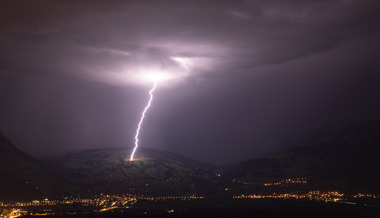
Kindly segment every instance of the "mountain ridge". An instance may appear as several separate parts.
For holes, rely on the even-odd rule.
[[[296,145],[303,145],[278,152],[264,155],[251,159],[225,165],[219,170],[229,179],[234,178],[236,182],[230,181],[228,185],[234,187],[242,192],[254,191],[261,184],[279,181],[284,179],[303,178],[308,178],[308,185],[303,186],[310,189],[341,190],[347,192],[380,192],[380,177],[378,173],[380,170],[380,162],[379,158],[380,152],[380,124],[379,120],[361,120],[329,125],[322,127],[301,136],[292,138],[285,143],[293,143]],[[256,184],[246,187],[238,184],[239,182],[245,184]],[[312,145],[306,143],[312,141]],[[304,137],[308,135],[311,137]]]
[[[57,193],[71,195],[77,194],[88,195],[94,195],[99,193],[122,194],[136,194],[148,196],[187,195],[206,195],[222,193],[233,194],[243,194],[264,191],[336,190],[346,192],[369,192],[380,193],[380,158],[380,121],[375,119],[370,121],[358,121],[327,125],[303,135],[293,137],[283,143],[298,145],[310,145],[294,147],[286,150],[220,166],[206,163],[167,151],[159,151],[147,148],[140,148],[133,163],[128,160],[129,148],[119,148],[83,150],[78,152],[73,152],[55,160],[44,163],[19,150],[0,132],[0,197],[11,199],[24,196],[33,197],[57,196]],[[263,184],[298,178],[307,180],[307,184],[299,185],[278,187],[274,189],[263,188]]]
[[[18,149],[15,145],[0,132],[0,200],[19,200],[53,197],[57,197],[64,193],[69,191],[70,187],[53,176],[47,171],[43,163],[39,160]]]

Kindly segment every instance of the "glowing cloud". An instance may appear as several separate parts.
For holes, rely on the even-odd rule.
[[[172,79],[173,79],[174,76],[169,74],[169,73],[162,72],[158,71],[151,71],[150,73],[138,74],[138,80],[143,81],[141,82],[146,82],[151,83],[153,80],[156,84],[156,82],[161,82],[166,81]]]
[[[176,61],[176,62],[180,64],[180,66],[184,68],[187,72],[188,71],[194,66],[194,59],[190,58],[176,57],[172,57],[172,59]]]

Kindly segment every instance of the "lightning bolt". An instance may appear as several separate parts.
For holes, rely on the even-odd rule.
[[[147,105],[145,107],[140,120],[138,124],[137,131],[136,129],[135,141],[135,145],[130,157],[130,161],[133,161],[134,159],[134,155],[138,147],[139,138],[138,140],[138,138],[140,133],[140,129],[144,119],[146,113],[151,105],[151,103],[153,99],[153,93],[157,85],[157,80],[155,80],[153,88],[149,91],[150,98]]]

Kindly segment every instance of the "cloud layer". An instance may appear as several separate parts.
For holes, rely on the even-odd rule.
[[[289,1],[239,0],[193,0],[185,1],[163,0],[147,1],[91,0],[33,0],[9,1],[0,2],[0,95],[3,105],[0,109],[0,128],[24,150],[36,154],[87,148],[111,147],[132,145],[138,115],[146,102],[147,87],[139,79],[140,74],[159,71],[170,73],[175,79],[160,85],[143,130],[142,146],[167,149],[212,162],[226,162],[253,156],[278,149],[278,144],[272,142],[292,134],[338,120],[380,117],[379,87],[379,18],[380,2],[375,0],[293,0]]]
[[[76,77],[116,84],[133,82],[133,74],[146,68],[155,68],[174,73],[181,71],[171,57],[200,58],[206,61],[200,63],[194,75],[207,71],[234,70],[238,67],[244,68],[279,63],[314,54],[334,47],[345,41],[361,36],[378,32],[377,11],[380,3],[370,0],[361,1],[349,0],[321,1],[224,1],[106,1],[38,1],[3,2],[1,9],[2,18],[0,22],[1,40],[0,66],[2,70],[30,73],[57,74],[63,76]]]

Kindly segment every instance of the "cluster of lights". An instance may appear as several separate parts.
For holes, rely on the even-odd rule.
[[[110,211],[119,208],[128,208],[139,200],[149,200],[153,201],[162,200],[189,200],[204,199],[204,196],[198,196],[194,194],[189,196],[164,196],[150,197],[130,195],[104,195],[96,196],[92,199],[76,197],[66,197],[61,200],[50,200],[46,199],[42,200],[35,200],[28,202],[0,202],[0,207],[4,209],[2,214],[0,214],[0,217],[9,218],[17,217],[25,215],[43,216],[44,215],[57,215],[52,209],[46,209],[52,206],[68,205],[79,204],[85,207],[90,206],[99,208],[97,212],[101,212]],[[38,211],[33,213],[21,208],[32,208],[35,207]],[[66,211],[63,215],[77,214],[77,212],[72,212]],[[169,210],[168,213],[174,212],[174,210]]]
[[[139,200],[154,200],[152,201],[161,200],[191,200],[200,199],[204,199],[204,196],[197,196],[193,195],[191,196],[169,196],[153,197],[147,197],[141,196],[136,198]]]
[[[310,191],[310,192],[302,194],[298,193],[275,193],[266,195],[254,194],[247,195],[233,196],[233,198],[240,199],[307,199],[320,201],[331,202],[336,202],[342,200],[343,200],[344,194],[336,191],[325,192],[315,191]]]
[[[289,179],[281,180],[277,182],[273,183],[265,183],[264,186],[277,186],[291,184],[305,184],[307,183],[307,179],[305,178],[296,178],[294,179]]]
[[[53,206],[68,205],[79,204],[85,207],[89,206],[96,207],[100,208],[98,212],[102,212],[113,209],[118,208],[126,208],[136,202],[136,197],[129,195],[118,196],[116,195],[102,195],[98,197],[96,196],[94,199],[67,197],[61,200],[50,200],[46,199],[41,201],[37,200],[32,201],[28,202],[9,202],[7,203],[1,202],[0,205],[8,210],[3,210],[3,214],[0,215],[0,217],[15,217],[25,215],[41,216],[46,215],[57,215],[51,208]],[[25,207],[30,208],[36,207],[33,211],[39,211],[37,212],[30,212],[20,209]],[[63,213],[67,215],[74,214],[78,213],[66,211],[68,212]]]
[[[380,195],[370,194],[359,193],[355,195],[352,197],[357,198],[372,198],[377,199],[375,198],[380,198]]]

